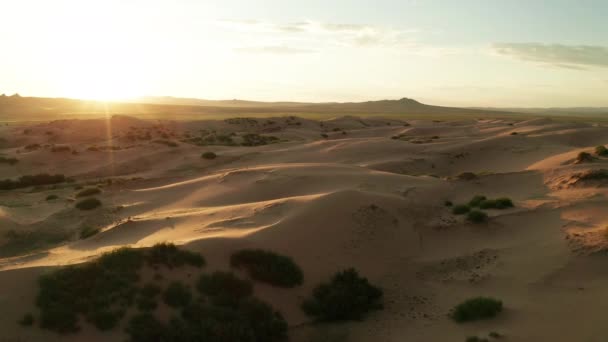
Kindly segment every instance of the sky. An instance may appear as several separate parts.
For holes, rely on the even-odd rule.
[[[351,0],[145,0],[0,0],[0,93],[35,96],[113,99],[141,96],[165,96],[272,101],[348,102],[409,97],[430,104],[457,106],[529,107],[608,106],[608,0],[377,0],[373,1]]]

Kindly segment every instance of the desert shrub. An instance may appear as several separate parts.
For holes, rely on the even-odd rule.
[[[6,179],[0,181],[0,190],[10,190],[14,189],[27,187],[32,186],[38,186],[54,184],[62,183],[67,181],[66,177],[61,174],[54,175],[44,174],[38,174],[36,175],[28,175],[22,176],[16,180]]]
[[[146,312],[152,311],[156,309],[158,305],[155,299],[153,298],[142,297],[138,297],[136,300],[136,304],[137,308],[141,311]]]
[[[179,146],[176,142],[168,140],[162,139],[158,139],[160,140],[155,140],[153,141],[154,143],[166,145],[168,147],[177,147]]]
[[[508,198],[499,198],[495,199],[487,199],[480,202],[479,207],[481,209],[503,209],[510,208],[514,206],[512,200]]]
[[[321,321],[331,321],[354,320],[362,319],[369,311],[382,308],[381,299],[383,294],[382,290],[370,284],[366,278],[360,277],[356,270],[351,268],[344,271],[339,272],[334,275],[329,283],[323,283],[317,286],[313,291],[312,298],[306,299],[302,304],[302,308],[305,313],[316,318]]]
[[[467,215],[467,220],[473,223],[482,223],[488,220],[488,215],[485,213],[481,211],[477,210],[472,210],[474,211],[470,211]]]
[[[167,333],[167,327],[153,315],[149,313],[142,313],[134,316],[130,319],[125,330],[129,336],[131,342],[140,342],[163,341]]]
[[[93,227],[89,226],[85,226],[80,232],[80,239],[84,239],[88,238],[97,234],[101,231],[100,228]]]
[[[249,133],[242,136],[243,140],[244,141],[240,144],[243,146],[258,146],[265,145],[278,142],[280,140],[276,137],[272,136],[264,136],[257,134],[253,133]]]
[[[451,314],[451,318],[455,321],[460,323],[477,320],[493,318],[501,312],[503,308],[503,303],[500,301],[493,298],[485,297],[478,297],[467,300],[456,306]]]
[[[227,300],[231,298],[234,299],[239,300],[252,294],[253,290],[252,284],[247,280],[241,279],[229,272],[216,271],[209,275],[205,274],[201,275],[197,284],[197,288],[200,293],[212,297],[216,297],[218,301]]]
[[[453,202],[448,200],[444,201],[444,206],[448,207],[452,207],[453,206]]]
[[[163,295],[164,302],[168,305],[172,307],[182,307],[186,306],[190,302],[192,298],[192,294],[190,288],[180,282],[172,282],[165,291]]]
[[[88,198],[80,201],[76,203],[75,207],[81,210],[91,210],[96,208],[102,205],[101,201],[95,198]]]
[[[67,152],[71,151],[71,150],[70,146],[64,145],[56,145],[51,147],[51,152]]]
[[[209,151],[208,152],[204,152],[201,156],[201,158],[207,159],[210,160],[214,159],[218,156],[213,152]]]
[[[590,153],[586,152],[581,152],[577,155],[576,162],[577,163],[592,162],[594,158],[593,157]]]
[[[166,330],[165,341],[257,341],[280,342],[287,341],[287,325],[281,314],[275,311],[267,304],[254,298],[248,298],[241,301],[234,307],[219,307],[195,302],[183,310],[180,318],[175,318],[170,321]]]
[[[475,173],[469,172],[462,172],[464,173],[460,173],[457,177],[457,179],[461,180],[465,180],[468,181],[477,179],[478,177]]]
[[[468,205],[471,207],[479,207],[481,203],[482,202],[487,199],[486,196],[480,195],[476,195],[469,201]]]
[[[142,287],[143,288],[139,291],[140,296],[148,298],[153,298],[157,296],[161,292],[161,288],[157,285],[153,283],[149,283]]]
[[[18,323],[23,326],[32,326],[35,320],[34,321],[34,317],[31,313],[27,313],[20,319]]]
[[[58,197],[58,196],[54,194],[51,194],[46,197],[46,201],[51,201],[59,198]]]
[[[14,165],[18,163],[19,161],[18,159],[14,158],[7,157],[1,156],[0,157],[0,164],[5,164]]]
[[[137,271],[143,264],[143,255],[141,251],[126,248],[122,248],[103,255],[96,260],[82,265],[69,266],[41,276],[39,280],[40,289],[35,303],[41,309],[40,320],[40,327],[61,333],[71,333],[79,330],[78,316],[82,315],[91,323],[103,330],[110,329],[115,326],[125,313],[120,308],[130,305],[134,298],[136,290],[135,284],[139,278]]]
[[[275,286],[284,287],[293,287],[302,284],[303,280],[303,273],[299,266],[289,257],[277,254],[273,252],[257,249],[249,249],[245,250],[241,250],[231,255],[230,263],[232,267],[245,269],[252,278],[256,280],[268,283]]]
[[[103,331],[112,329],[116,326],[122,317],[123,313],[118,311],[114,311],[99,309],[101,310],[95,310],[87,316],[87,320],[93,324],[96,328]]]
[[[467,213],[470,211],[470,207],[467,205],[455,205],[452,209],[452,213],[456,215],[462,215]]]
[[[150,248],[147,255],[147,260],[150,265],[155,266],[165,265],[170,268],[179,267],[186,265],[194,266],[199,268],[205,266],[205,259],[198,253],[178,249],[174,244],[168,243],[159,243]]]
[[[325,139],[327,139],[329,136],[327,134],[323,133],[321,133],[320,136]]]
[[[488,336],[494,338],[498,339],[499,338],[503,337],[500,333],[493,331],[489,333]]]
[[[100,189],[95,187],[96,188],[87,188],[80,191],[76,194],[76,197],[83,197],[95,195],[102,193]]]
[[[518,132],[514,131],[515,132],[511,132],[510,135],[518,135]]]
[[[466,338],[465,342],[488,342],[490,341],[486,338],[481,338],[477,336],[470,336]]]
[[[595,148],[595,153],[599,156],[607,156],[608,154],[608,150],[604,145],[600,145]]]

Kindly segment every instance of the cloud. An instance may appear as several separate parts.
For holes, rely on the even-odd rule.
[[[590,67],[608,67],[608,47],[604,46],[578,45],[546,44],[540,43],[497,43],[492,46],[493,52],[501,55],[514,57],[522,60],[550,65],[556,67],[574,69],[586,69]]]
[[[234,49],[240,52],[251,53],[255,53],[278,54],[295,54],[314,53],[318,51],[309,49],[305,49],[295,48],[287,46],[281,45],[276,45],[274,46],[259,46],[238,48]]]
[[[249,34],[258,34],[267,37],[279,38],[286,42],[295,41],[308,44],[362,47],[374,46],[379,47],[410,47],[415,44],[413,35],[418,30],[411,30],[395,29],[377,26],[342,23],[324,23],[310,20],[285,23],[277,23],[255,20],[223,20],[219,23],[226,28]]]

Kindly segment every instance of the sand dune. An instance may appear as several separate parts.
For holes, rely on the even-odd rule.
[[[0,180],[44,172],[65,174],[72,182],[0,191],[0,304],[0,330],[5,338],[29,341],[99,341],[124,339],[122,330],[101,333],[90,327],[68,339],[40,329],[20,327],[16,322],[23,313],[35,311],[36,276],[60,266],[85,261],[119,246],[146,247],[159,242],[173,242],[206,256],[210,269],[228,269],[229,254],[243,247],[264,248],[292,256],[305,271],[304,286],[287,290],[256,283],[254,291],[281,311],[289,322],[291,341],[312,341],[310,337],[329,332],[348,335],[347,341],[463,341],[466,336],[498,331],[509,341],[599,341],[603,333],[604,288],[608,285],[603,254],[608,249],[607,220],[603,217],[607,192],[602,178],[585,179],[586,172],[608,168],[608,159],[596,156],[588,163],[575,163],[579,152],[593,153],[594,147],[607,142],[608,127],[539,119],[520,121],[498,119],[450,121],[401,120],[347,116],[318,121],[294,117],[176,122],[144,120],[121,116],[107,119],[67,120],[0,127],[4,142],[2,154],[20,159],[16,165],[0,164]],[[339,269],[353,266],[385,290],[385,310],[374,312],[367,321],[328,326],[314,326],[299,308],[299,302],[315,285]],[[446,318],[451,308],[465,298],[485,294],[503,299],[507,312],[495,320],[459,325]],[[504,210],[488,209],[489,222],[477,226],[454,214],[443,202],[464,203],[475,195],[511,198],[516,207]],[[99,187],[102,207],[88,212],[75,209],[78,190]],[[81,239],[79,234],[85,227],[99,229],[97,234]],[[457,177],[463,171],[476,173],[469,181]],[[200,158],[206,150],[216,152],[216,159]],[[585,305],[585,311],[574,314],[572,307]]]

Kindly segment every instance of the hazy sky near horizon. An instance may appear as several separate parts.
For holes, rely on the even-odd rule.
[[[0,93],[19,93],[30,96],[109,98],[154,95],[224,99],[315,101],[356,101],[408,97],[434,104],[464,106],[608,106],[608,1],[600,0],[400,0],[295,1],[291,0],[54,0],[0,0],[0,30],[2,37],[0,56]]]

